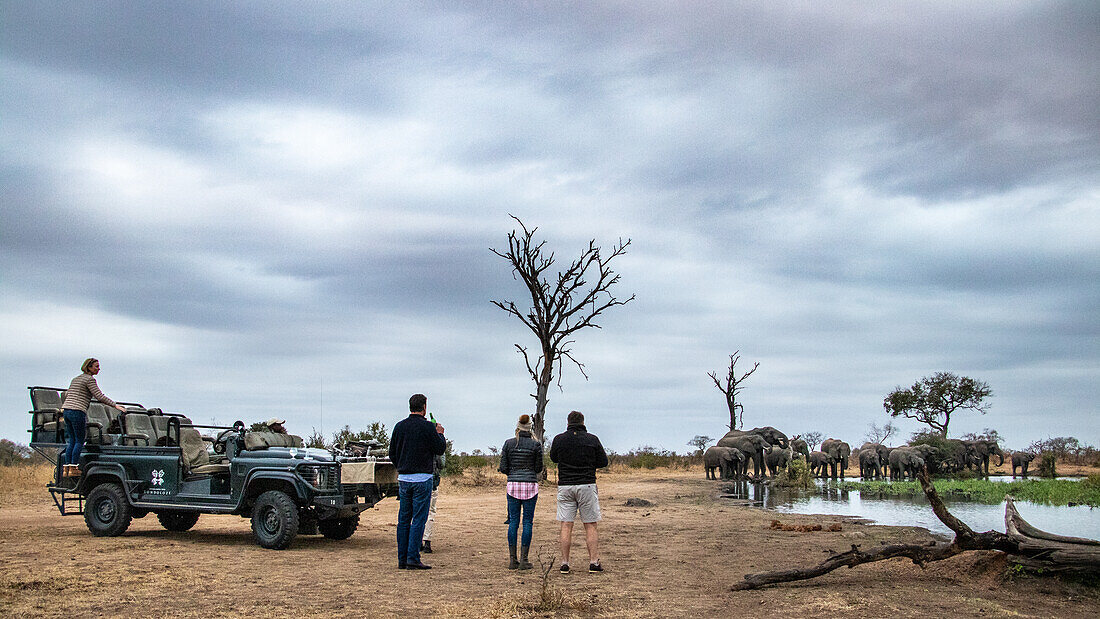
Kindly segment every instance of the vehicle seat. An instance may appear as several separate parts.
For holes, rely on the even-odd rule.
[[[150,409],[150,420],[153,426],[156,436],[156,444],[161,445],[174,445],[174,437],[170,436],[169,429],[169,420],[173,417],[178,418],[181,426],[181,438],[183,429],[192,423],[190,419],[183,415],[163,414],[159,409]]]
[[[151,446],[156,444],[156,434],[149,415],[144,412],[136,412],[134,413],[127,413],[120,416],[120,421],[122,432],[122,445]]]
[[[109,434],[109,429],[111,425],[111,418],[108,410],[118,410],[106,406],[98,402],[92,402],[89,406],[87,413],[87,422],[86,443],[92,445],[104,445],[113,444],[115,438]]]
[[[32,429],[32,440],[38,440],[40,433],[44,439],[48,435],[52,435],[60,430],[62,434],[55,439],[59,442],[63,442],[64,422],[62,414],[62,392],[55,389],[43,388],[34,388],[30,394],[33,408]],[[54,435],[48,438],[54,439]]]
[[[290,447],[299,448],[303,446],[303,440],[301,436],[269,432],[249,432],[245,433],[244,440],[246,450],[262,450],[271,447]]]
[[[219,463],[212,463],[203,438],[195,428],[181,427],[180,432],[181,446],[185,468],[185,475],[195,475],[229,473],[229,462]]]

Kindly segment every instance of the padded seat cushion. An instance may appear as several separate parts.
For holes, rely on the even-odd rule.
[[[261,450],[270,447],[302,447],[304,443],[300,436],[270,432],[247,432],[244,438],[245,450]]]
[[[196,472],[196,468],[210,464],[210,458],[206,446],[199,432],[193,428],[180,428],[180,435],[181,446],[184,460],[191,472]]]
[[[230,469],[230,465],[227,463],[223,464],[207,464],[200,466],[192,467],[189,469],[189,473],[195,475],[228,473]]]

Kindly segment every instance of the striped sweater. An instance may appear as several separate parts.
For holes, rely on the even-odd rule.
[[[104,395],[100,389],[93,375],[84,373],[73,379],[66,393],[62,408],[65,409],[78,410],[86,412],[92,398],[110,407],[115,407],[116,403]]]

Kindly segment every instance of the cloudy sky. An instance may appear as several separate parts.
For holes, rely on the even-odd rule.
[[[747,426],[774,425],[791,434],[813,430],[859,443],[872,422],[883,424],[885,393],[940,370],[987,380],[995,394],[988,415],[958,414],[952,435],[995,427],[1013,448],[1061,434],[1100,444],[1100,6],[1089,2],[782,3],[662,2],[467,3],[411,8],[402,3],[56,3],[37,1],[0,4],[0,436],[26,443],[30,384],[66,386],[88,355],[102,359],[101,386],[109,396],[226,423],[282,416],[298,435],[403,419],[409,394],[422,392],[460,451],[502,444],[518,414],[533,410],[532,387],[514,343],[534,347],[533,336],[489,300],[524,300],[525,291],[490,248],[504,248],[516,214],[565,261],[593,239],[603,247],[630,238],[630,252],[616,262],[622,296],[638,295],[577,336],[575,351],[591,379],[570,368],[550,396],[548,432],[561,431],[568,410],[582,410],[607,447],[623,452],[645,444],[684,452],[693,435],[721,436],[729,415],[707,372],[723,373],[736,349],[744,370],[761,363],[742,393]]]

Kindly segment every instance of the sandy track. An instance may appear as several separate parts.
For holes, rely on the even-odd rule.
[[[297,615],[362,616],[557,616],[722,617],[744,612],[756,616],[769,611],[810,617],[860,614],[912,616],[1100,616],[1100,591],[1082,585],[1029,577],[1006,577],[1004,560],[993,553],[969,553],[922,570],[903,559],[838,571],[817,580],[750,592],[729,592],[728,585],[748,572],[816,563],[828,549],[846,551],[852,543],[870,546],[886,541],[933,539],[923,530],[854,525],[837,517],[781,515],[784,524],[844,522],[840,532],[795,533],[770,530],[775,514],[716,500],[717,486],[697,471],[601,477],[603,574],[558,574],[555,565],[548,582],[563,600],[556,613],[539,610],[541,576],[536,572],[507,571],[503,489],[455,487],[446,482],[440,500],[434,554],[424,556],[436,569],[423,572],[397,571],[395,545],[396,500],[391,498],[364,514],[358,532],[348,541],[334,542],[319,536],[300,536],[288,551],[268,551],[254,545],[246,518],[204,515],[190,533],[163,531],[154,515],[135,521],[127,533],[119,538],[92,538],[79,516],[60,517],[44,492],[5,498],[0,512],[0,612],[8,616],[76,615],[183,616],[251,615],[260,617]],[[556,554],[557,524],[553,520],[553,487],[548,487],[537,508],[533,553]],[[574,564],[584,566],[583,539],[579,525],[575,530]],[[628,497],[646,498],[657,505],[643,509],[623,506]]]

